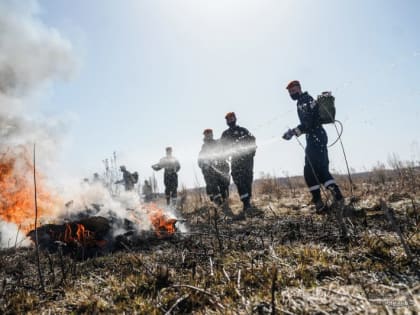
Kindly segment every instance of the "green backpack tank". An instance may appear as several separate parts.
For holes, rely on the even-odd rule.
[[[334,123],[335,121],[335,116],[336,112],[335,105],[335,100],[334,96],[332,96],[331,92],[322,92],[322,94],[317,96],[317,102],[319,106],[319,115],[321,124],[325,124]]]

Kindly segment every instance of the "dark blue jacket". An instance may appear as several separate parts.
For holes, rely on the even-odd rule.
[[[319,112],[319,106],[315,100],[307,92],[303,92],[300,96],[297,102],[297,109],[300,123],[297,127],[300,131],[302,133],[306,134],[306,137],[308,145],[312,144],[326,145],[328,141],[326,133],[320,121]]]
[[[221,175],[227,177],[229,176],[229,165],[223,153],[223,149],[220,141],[216,140],[208,140],[204,142],[204,143],[199,154],[198,163],[199,167],[202,169],[203,175],[208,176],[219,176]]]
[[[237,125],[227,129],[223,132],[220,140],[227,156],[230,156],[234,164],[238,161],[249,158],[253,158],[256,152],[256,138],[245,128]]]

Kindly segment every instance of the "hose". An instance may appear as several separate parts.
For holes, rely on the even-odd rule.
[[[338,129],[335,125],[338,135],[337,139],[332,143],[333,144],[328,145],[328,148],[332,147],[340,140],[343,133],[343,125],[339,120],[335,120],[334,123],[334,124],[338,123],[340,127],[340,132],[338,132]]]
[[[353,183],[349,166],[346,153],[345,150],[341,137],[343,132],[343,126],[341,122],[337,120],[334,120],[334,124],[338,137],[338,139],[331,145],[329,147],[333,146],[339,140],[346,166],[348,178],[350,186],[350,190],[352,199],[354,198],[354,192],[353,188],[354,184]],[[338,122],[341,127],[341,132],[339,132],[337,125]]]

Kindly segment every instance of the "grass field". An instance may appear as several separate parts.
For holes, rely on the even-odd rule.
[[[7,249],[0,252],[0,313],[7,314],[103,314],[371,314],[414,314],[420,311],[420,278],[419,271],[420,241],[420,188],[419,169],[414,168],[389,171],[377,169],[356,180],[347,224],[353,234],[349,243],[340,241],[336,222],[333,215],[317,215],[309,204],[309,196],[301,180],[293,179],[281,182],[267,176],[256,183],[254,201],[261,214],[241,220],[233,220],[214,207],[197,191],[184,191],[179,207],[188,232],[178,232],[171,237],[162,239],[150,236],[146,239],[126,239],[122,249],[93,258],[82,260],[68,254],[40,252],[41,266],[45,288],[41,291],[34,248]],[[230,204],[234,214],[241,211],[236,193],[232,193]],[[388,211],[394,216],[396,226],[387,216]],[[349,185],[342,182],[349,197]],[[401,232],[401,237],[397,234],[396,225]],[[408,246],[404,250],[402,239]]]

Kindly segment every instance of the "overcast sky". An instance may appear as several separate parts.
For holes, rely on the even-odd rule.
[[[410,1],[260,0],[175,0],[73,1],[40,0],[37,16],[45,25],[54,28],[71,42],[79,66],[71,79],[54,83],[35,114],[48,118],[59,117],[68,121],[66,135],[57,156],[60,168],[70,175],[82,178],[103,170],[102,160],[116,151],[119,162],[132,171],[139,171],[141,181],[152,174],[151,165],[164,155],[164,148],[169,145],[174,146],[174,154],[181,161],[180,182],[190,187],[203,180],[196,161],[201,146],[203,128],[213,128],[217,138],[226,127],[223,115],[229,111],[236,111],[239,125],[246,127],[256,136],[258,147],[255,163],[256,176],[263,172],[282,176],[286,172],[293,176],[302,174],[304,154],[296,141],[283,141],[280,136],[289,128],[298,124],[295,104],[288,96],[285,86],[291,79],[300,79],[304,89],[314,96],[325,90],[331,90],[336,97],[337,117],[344,125],[343,139],[351,168],[358,170],[370,169],[378,161],[386,162],[390,154],[396,153],[404,160],[420,160],[419,127],[420,91],[420,1]],[[345,172],[344,160],[339,145],[330,149],[331,169]],[[335,130],[328,125],[327,129],[331,142],[336,138]]]

